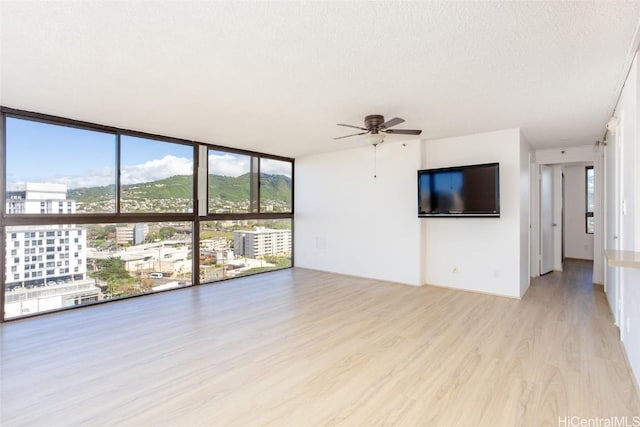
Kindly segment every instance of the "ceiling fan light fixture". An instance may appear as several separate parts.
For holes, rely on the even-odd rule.
[[[365,136],[366,141],[371,145],[375,146],[383,142],[385,137],[384,133],[375,132],[371,132]]]

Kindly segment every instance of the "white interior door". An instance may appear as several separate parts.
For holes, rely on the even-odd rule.
[[[540,275],[551,272],[553,268],[553,248],[554,244],[553,227],[553,169],[549,166],[541,165],[540,188]]]

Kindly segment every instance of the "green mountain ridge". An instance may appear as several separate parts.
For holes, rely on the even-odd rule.
[[[161,180],[122,186],[123,199],[149,200],[168,199],[188,199],[192,197],[193,180],[192,176],[177,175]],[[250,173],[235,177],[222,176],[210,174],[209,179],[209,199],[218,198],[224,200],[236,202],[246,201],[249,193]],[[291,179],[283,175],[264,174],[260,175],[261,185],[261,199],[291,203]],[[115,191],[115,185],[98,187],[82,187],[68,190],[67,197],[82,203],[87,203],[113,200]]]

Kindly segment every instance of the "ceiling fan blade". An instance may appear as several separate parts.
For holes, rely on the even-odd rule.
[[[358,129],[368,131],[368,129],[362,127],[346,124],[340,124],[339,122],[338,126],[342,126],[347,127]]]
[[[389,120],[380,125],[381,128],[389,128],[397,125],[401,123],[405,122],[405,120],[401,118],[396,117],[394,118]]]
[[[334,138],[334,140],[342,139],[345,138],[354,136],[363,135],[368,133],[368,131],[366,132],[359,133],[343,136]]]
[[[420,135],[422,131],[422,130],[399,129],[398,129],[388,129],[383,132],[385,132],[389,134],[394,134],[413,135]]]

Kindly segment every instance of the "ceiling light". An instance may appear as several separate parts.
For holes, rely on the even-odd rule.
[[[372,132],[365,136],[365,138],[369,144],[375,146],[383,142],[385,137],[385,133],[374,132],[376,133]]]

